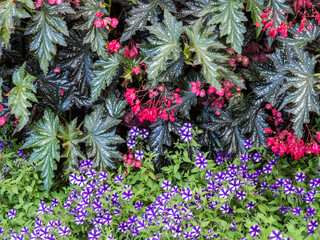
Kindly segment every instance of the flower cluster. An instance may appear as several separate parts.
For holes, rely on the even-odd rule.
[[[137,45],[138,45],[140,44],[136,44],[132,41],[134,40],[131,40],[128,45],[124,47],[124,57],[128,56],[131,60],[132,57],[138,57],[139,55],[139,53]]]
[[[305,155],[313,153],[313,154],[318,155],[320,152],[320,145],[317,143],[320,143],[320,132],[318,131],[314,136],[310,134],[311,139],[310,142],[306,142],[301,138],[297,139],[295,134],[294,134],[293,130],[286,130],[279,132],[275,132],[269,128],[265,128],[264,131],[271,134],[275,134],[275,136],[267,138],[267,147],[273,146],[270,149],[275,153],[279,153],[281,156],[285,154],[290,154],[296,160],[305,156]]]
[[[271,104],[267,103],[269,104],[266,104],[265,108],[269,110],[271,110],[272,114],[272,116],[271,116],[266,120],[273,122],[274,126],[278,127],[280,123],[283,123],[284,121],[282,117],[282,113],[281,112],[276,110],[276,108],[273,108]]]
[[[167,91],[163,85],[146,90],[142,89],[143,90],[136,90],[133,88],[127,88],[124,96],[130,105],[134,115],[138,115],[139,122],[143,122],[145,120],[152,122],[156,121],[159,115],[164,121],[170,119],[171,123],[175,121],[174,115],[175,109],[171,107],[175,101],[178,105],[182,103],[179,94],[180,90],[178,89],[171,91]],[[142,102],[147,95],[149,99],[144,103]]]
[[[121,47],[119,42],[117,40],[113,40],[109,42],[108,40],[107,43],[106,47],[110,53],[114,52],[118,52]]]
[[[128,136],[127,142],[127,146],[129,149],[128,153],[123,154],[122,156],[124,160],[124,162],[128,167],[131,166],[138,168],[142,167],[142,161],[144,157],[144,154],[142,150],[138,149],[134,149],[137,145],[138,137],[139,136],[143,139],[147,138],[149,134],[148,130],[144,129],[141,129],[141,131],[138,127],[134,127],[130,129]],[[133,151],[133,149],[134,150],[134,154]]]
[[[117,18],[114,18],[106,17],[102,19],[103,14],[100,10],[100,12],[96,13],[96,17],[99,19],[94,20],[94,25],[97,27],[101,28],[105,28],[109,31],[110,29],[110,25],[112,28],[116,28],[118,24],[119,23]]]
[[[233,70],[237,69],[236,68],[236,64],[237,62],[242,64],[242,66],[247,67],[249,63],[249,58],[246,56],[244,56],[240,54],[235,54],[235,51],[231,48],[230,48],[226,49],[226,50],[228,54],[237,57],[229,60],[229,65],[235,68]]]
[[[295,0],[293,5],[286,9],[280,12],[274,12],[270,7],[264,11],[265,12],[259,16],[263,19],[261,22],[262,23],[256,22],[256,26],[259,28],[263,25],[263,31],[269,30],[268,34],[274,38],[279,32],[282,37],[287,38],[288,28],[292,26],[295,19],[299,16],[300,18],[300,25],[297,31],[297,35],[298,34],[305,30],[309,31],[315,27],[310,24],[310,19],[315,19],[320,25],[320,14],[316,7],[319,7],[313,4],[310,0]],[[292,6],[294,6],[295,13],[296,15],[293,20],[288,22],[288,15],[290,11]],[[287,16],[281,22],[275,21],[282,14]]]
[[[208,98],[201,104],[206,105],[213,107],[220,108],[227,107],[227,105],[230,99],[233,95],[238,97],[238,93],[236,93],[241,91],[241,87],[235,87],[235,84],[232,83],[226,80],[224,81],[220,81],[221,86],[221,90],[217,90],[217,89],[211,86],[208,87],[207,91],[205,91],[204,86],[200,81],[195,82],[191,82],[192,87],[191,88],[191,92],[196,94],[196,96],[205,97],[207,93]],[[215,114],[220,115],[220,111],[218,109]],[[244,78],[241,82],[245,82]]]

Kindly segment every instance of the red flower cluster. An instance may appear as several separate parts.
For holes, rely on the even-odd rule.
[[[281,112],[276,110],[276,108],[272,108],[272,106],[271,104],[266,104],[266,109],[270,110],[272,109],[272,116],[271,116],[266,120],[270,121],[274,121],[273,122],[276,127],[280,124],[278,123],[283,123],[284,121],[282,117],[282,116]]]
[[[127,88],[124,96],[130,105],[134,115],[138,115],[139,122],[143,122],[145,120],[152,122],[156,121],[159,115],[164,121],[170,119],[171,123],[175,121],[174,115],[175,109],[170,109],[173,102],[175,101],[179,106],[182,102],[178,93],[181,90],[177,89],[172,92],[167,91],[163,86],[159,86],[148,90],[141,89],[143,90],[136,90],[133,88]],[[149,100],[143,104],[142,102],[147,95],[148,95]],[[140,92],[143,95],[139,95]]]
[[[226,49],[226,50],[229,55],[236,56],[236,58],[232,59],[229,60],[229,65],[235,68],[233,70],[237,69],[236,68],[236,62],[240,63],[245,67],[247,67],[249,63],[249,58],[240,54],[238,54],[236,55],[234,50],[231,48],[230,48]]]
[[[129,153],[127,154],[123,154],[122,156],[124,160],[124,163],[128,166],[126,167],[132,166],[138,168],[140,168],[142,166],[142,162],[136,159],[130,150],[129,149]]]
[[[264,11],[266,12],[260,15],[260,16],[263,20],[262,19],[261,24],[264,25],[263,30],[264,31],[265,31],[270,28],[268,36],[269,35],[273,37],[274,39],[278,32],[279,33],[285,38],[287,38],[287,33],[289,25],[286,21],[286,20],[280,23],[282,24],[275,24],[274,26],[274,21],[279,15],[273,18],[269,18],[272,13],[273,15],[273,13],[270,7]],[[259,27],[260,27],[260,23],[256,22],[256,26]]]
[[[263,130],[271,134],[277,134],[273,137],[267,138],[267,147],[273,146],[270,149],[275,153],[279,153],[281,156],[285,154],[289,154],[294,157],[295,161],[302,157],[308,154],[314,153],[316,155],[320,153],[320,147],[318,143],[320,143],[320,132],[318,131],[315,136],[311,136],[311,142],[306,142],[301,139],[297,140],[295,134],[291,131],[285,130],[281,132],[277,133],[267,127]],[[313,140],[316,139],[317,141]]]
[[[107,45],[106,47],[110,53],[114,52],[118,52],[118,51],[121,47],[118,41],[117,43],[117,40],[112,40],[111,42],[107,41]]]
[[[103,15],[104,14],[100,11],[101,12],[96,13],[96,17],[100,18],[98,20],[97,18],[94,22],[94,25],[97,27],[101,28],[105,28],[109,31],[110,30],[110,26],[114,28],[116,28],[116,27],[118,24],[119,23],[117,18],[112,18],[106,17],[102,19],[101,18]]]
[[[207,90],[208,99],[201,104],[205,105],[209,105],[213,107],[221,108],[226,107],[229,100],[233,95],[232,91],[235,92],[240,92],[242,88],[238,87],[233,87],[236,85],[226,80],[224,81],[220,81],[221,86],[221,90],[218,90],[210,85]],[[206,96],[206,92],[203,88],[203,86],[199,80],[197,83],[193,82],[191,82],[192,85],[191,92],[196,94],[196,96],[204,97]],[[215,114],[220,115],[220,111],[218,109]],[[241,82],[245,82],[244,78]]]
[[[124,57],[128,56],[131,60],[132,57],[138,57],[139,55],[138,49],[137,45],[141,45],[140,44],[136,44],[132,41],[130,41],[129,45],[125,46],[124,48],[125,54],[124,52]]]

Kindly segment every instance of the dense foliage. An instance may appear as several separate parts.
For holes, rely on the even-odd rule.
[[[316,181],[317,156],[320,152],[320,77],[319,64],[320,6],[318,0],[122,0],[0,0],[0,125],[3,130],[0,145],[0,161],[4,178],[0,185],[3,204],[0,208],[0,219],[11,226],[32,228],[35,220],[42,232],[42,215],[51,215],[55,206],[63,214],[74,239],[87,238],[89,230],[96,238],[113,234],[118,238],[133,238],[143,227],[135,232],[133,227],[137,221],[148,220],[143,214],[148,214],[162,197],[168,197],[158,185],[167,179],[181,190],[192,193],[193,200],[187,204],[182,197],[168,199],[156,211],[160,219],[167,219],[167,203],[183,206],[192,212],[194,218],[183,217],[187,210],[178,209],[182,221],[159,226],[152,220],[138,237],[156,239],[166,237],[205,238],[248,238],[254,231],[263,239],[280,239],[278,229],[286,237],[301,236],[301,239],[313,239],[317,220],[311,216],[290,219],[296,206],[307,212],[309,208],[318,210],[316,203],[318,183],[298,185],[288,181],[284,184],[273,183],[281,178],[292,179],[298,171],[306,175],[309,181]],[[242,191],[259,210],[246,212],[246,206],[227,181],[215,182],[217,189],[208,190],[205,168],[213,174],[225,173],[233,163],[239,171],[232,181],[240,181]],[[99,197],[90,200],[81,196],[88,188],[100,196],[109,191],[111,195],[101,202],[106,211],[92,209],[88,219],[73,219],[81,210],[62,206],[72,200],[80,206],[94,200],[100,206]],[[124,176],[123,185],[115,184],[111,178],[102,177],[108,187],[99,189],[94,180],[99,174]],[[248,164],[246,171],[240,170],[239,162],[246,162],[258,153],[264,157],[262,163]],[[120,207],[119,214],[114,213],[112,225],[100,229],[101,219]],[[304,189],[303,197],[293,197],[285,192],[285,188]],[[114,201],[112,196],[121,195],[126,191],[134,192],[134,200],[125,199]],[[262,180],[273,187],[261,197]],[[148,207],[137,209],[132,204],[138,200]],[[136,220],[122,232],[119,225],[127,226],[128,218]],[[223,188],[231,192],[225,199],[219,195]],[[73,188],[67,180],[71,176],[78,176],[70,183],[80,186]],[[7,237],[16,230],[5,227]],[[229,209],[228,215],[218,212],[224,207]],[[55,227],[59,236],[69,237],[67,233],[59,234],[58,223]],[[272,156],[281,156],[277,165]],[[15,222],[5,220],[8,213]],[[53,199],[52,208],[44,206]],[[285,194],[276,191],[283,186]],[[122,202],[130,203],[122,210]],[[78,184],[78,179],[85,179],[83,184]],[[309,227],[303,221],[307,221],[314,227]],[[197,164],[199,157],[204,165]],[[282,206],[281,214],[275,213]],[[39,219],[34,215],[38,209]],[[70,196],[62,192],[62,187]]]

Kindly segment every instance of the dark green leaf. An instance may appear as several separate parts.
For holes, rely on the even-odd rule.
[[[207,8],[211,9],[210,11],[216,13],[210,20],[209,24],[219,24],[220,33],[220,37],[227,36],[227,43],[230,43],[233,49],[238,53],[242,53],[242,47],[244,40],[244,33],[247,32],[243,22],[247,21],[247,19],[242,11],[243,7],[243,3],[239,0],[220,0],[217,2],[212,2]]]
[[[251,13],[252,21],[253,19],[252,24],[255,24],[255,22],[261,23],[262,18],[261,20],[260,16],[263,12],[264,6],[264,1],[262,0],[248,0],[247,3],[246,7],[246,11],[250,11]],[[257,28],[256,32],[258,36],[261,31],[261,28]]]
[[[30,113],[28,109],[29,107],[33,107],[31,101],[36,102],[38,101],[34,93],[36,93],[36,88],[32,82],[37,78],[25,72],[26,63],[24,63],[19,70],[15,71],[13,75],[13,82],[16,86],[11,90],[8,100],[8,103],[11,108],[11,111],[18,119],[19,124],[18,129],[20,130],[28,123]]]
[[[17,2],[12,0],[4,0],[0,1],[0,40],[3,40],[7,48],[10,39],[10,35],[13,31],[14,27],[14,17],[22,18],[26,18],[30,17],[29,13],[22,8],[16,5]],[[25,4],[33,9],[34,9],[32,0],[22,0],[18,2]]]
[[[166,70],[159,73],[158,77],[158,81],[161,82],[168,82],[177,80],[181,75],[182,75],[184,67],[184,58],[182,57],[175,61],[168,61],[167,65]]]
[[[108,98],[107,97],[105,106],[108,112],[109,116],[110,116],[115,119],[123,117],[125,112],[125,108],[127,104],[127,101],[125,100],[121,100],[118,98],[112,93],[109,93]]]
[[[107,49],[105,48],[106,44],[106,41],[108,37],[108,31],[104,28],[99,28],[94,25],[94,20],[97,19],[95,14],[101,11],[105,14],[107,14],[106,8],[101,8],[101,5],[105,2],[101,0],[87,0],[83,2],[84,6],[79,6],[78,9],[76,18],[81,18],[85,21],[74,28],[84,30],[86,31],[83,41],[91,45],[92,50],[96,52],[99,56],[106,57]]]
[[[270,7],[272,10],[273,14],[270,15],[270,18],[274,19],[274,23],[276,24],[280,24],[287,16],[287,12],[286,9],[290,9],[290,6],[288,5],[288,1],[284,0],[268,0],[267,3],[267,7]],[[281,13],[283,14],[278,14]]]
[[[300,24],[298,24],[294,27],[290,27],[289,30],[289,34],[292,37],[284,38],[280,36],[277,39],[283,42],[293,46],[298,46],[303,49],[304,48],[305,48],[307,44],[312,42],[318,38],[320,34],[320,28],[317,24],[313,24],[311,21],[310,25],[314,26],[314,29],[311,28],[310,31],[306,31],[306,30],[303,31],[299,34],[297,34],[297,32],[300,26]]]
[[[86,159],[85,155],[81,152],[80,148],[79,143],[84,142],[87,137],[88,136],[82,136],[79,134],[83,133],[78,129],[76,125],[77,123],[77,119],[74,119],[71,123],[67,123],[64,127],[61,123],[58,128],[58,135],[62,140],[62,146],[64,150],[63,154],[60,156],[67,158],[68,166],[68,168],[72,168],[74,166],[78,166],[78,158],[82,159]]]
[[[190,111],[191,107],[196,105],[197,103],[197,98],[196,94],[191,92],[192,91],[181,91],[179,95],[182,100],[182,102],[180,105],[176,104],[176,103],[172,105],[172,109],[176,109],[177,111],[177,112],[181,113],[182,116],[189,120],[190,118]]]
[[[31,21],[29,21],[25,34],[32,34],[33,36],[30,45],[30,50],[35,52],[36,57],[39,59],[41,69],[46,74],[48,70],[49,63],[55,55],[57,50],[56,48],[56,44],[67,46],[63,35],[69,36],[68,29],[66,23],[63,19],[62,13],[74,13],[74,10],[70,7],[69,7],[67,2],[64,2],[59,5],[50,5],[43,3],[40,11],[32,17]]]
[[[159,159],[160,156],[164,155],[164,149],[165,151],[164,145],[169,146],[171,146],[172,142],[171,132],[178,134],[179,128],[183,127],[182,126],[182,122],[180,121],[171,122],[167,121],[163,122],[161,121],[157,121],[151,125],[152,131],[151,129],[149,140],[149,145],[152,152],[152,153],[156,153],[159,155],[152,160],[154,165],[158,168],[161,166]]]
[[[115,165],[113,161],[116,158],[121,159],[121,156],[117,149],[116,145],[125,141],[122,138],[115,134],[115,126],[119,124],[122,120],[117,120],[110,117],[111,116],[104,117],[103,107],[99,108],[85,118],[85,124],[84,126],[89,136],[86,141],[87,153],[88,157],[94,161],[94,168],[105,169],[106,167],[115,168]]]
[[[70,71],[69,80],[73,82],[76,90],[75,95],[75,99],[76,103],[79,107],[88,102],[90,102],[89,98],[90,94],[90,89],[94,74],[90,68],[93,62],[93,54],[90,50],[90,44],[83,44],[83,33],[75,31],[71,31],[70,35],[67,39],[68,46],[59,51],[58,56],[58,61],[62,69],[66,68]],[[87,98],[89,101],[83,101],[83,98]]]
[[[120,62],[118,58],[115,55],[111,56],[111,54],[107,60],[103,59],[101,59],[94,63],[92,67],[91,68],[93,71],[95,76],[94,77],[92,82],[91,95],[91,102],[94,102],[100,96],[101,90],[105,90],[106,86],[110,85],[112,81],[114,76],[116,75]]]
[[[190,50],[196,53],[193,65],[202,65],[202,69],[201,72],[204,76],[207,82],[213,87],[220,89],[221,87],[219,80],[221,76],[218,70],[223,70],[223,72],[227,71],[225,67],[219,63],[214,61],[221,60],[228,60],[228,56],[222,54],[214,51],[211,49],[217,50],[226,47],[218,41],[216,41],[217,35],[211,36],[213,31],[215,27],[213,26],[208,28],[202,27],[201,22],[200,18],[190,29],[186,29],[186,32],[192,44]],[[230,80],[238,79],[235,75]],[[240,81],[243,85],[243,84],[240,80],[234,83],[238,85]],[[235,73],[230,72],[231,76]]]
[[[34,130],[28,138],[22,148],[33,148],[33,151],[30,157],[29,162],[31,163],[37,161],[39,161],[38,169],[42,172],[40,176],[44,178],[44,187],[48,192],[53,182],[54,172],[57,168],[55,160],[59,161],[60,157],[59,148],[60,150],[59,141],[57,138],[58,117],[53,114],[48,108],[44,114],[43,118],[34,124],[33,128]]]
[[[147,62],[148,67],[147,69],[148,77],[157,85],[158,81],[154,81],[157,77],[160,71],[166,70],[168,60],[176,61],[180,56],[181,50],[179,42],[180,36],[183,30],[181,22],[176,21],[175,17],[170,14],[169,11],[165,10],[164,15],[164,19],[163,23],[159,23],[150,27],[146,27],[152,35],[148,40],[152,46],[152,57]]]
[[[320,114],[319,96],[320,92],[314,85],[320,82],[319,78],[314,76],[315,72],[314,71],[315,65],[317,62],[315,58],[311,56],[296,45],[294,49],[295,53],[295,57],[287,64],[278,70],[282,71],[289,72],[286,76],[286,81],[282,88],[284,92],[287,89],[287,94],[285,99],[281,105],[280,109],[285,107],[287,104],[292,103],[287,109],[287,111],[293,114],[293,127],[298,139],[302,136],[304,130],[303,125],[305,123],[309,123],[310,121],[309,113],[314,112]]]
[[[175,13],[175,9],[174,4],[172,0],[148,0],[147,3],[142,2],[144,1],[137,0],[137,4],[131,9],[129,13],[130,17],[126,20],[127,26],[124,31],[121,38],[121,41],[125,41],[130,39],[136,32],[138,30],[143,30],[147,23],[149,21],[153,24],[158,21],[157,17],[161,11],[159,11],[158,5],[162,8],[170,11]]]
[[[209,0],[196,0],[192,1],[183,1],[182,4],[186,7],[184,7],[179,11],[177,16],[178,16],[179,19],[182,19],[188,23],[188,25],[192,25],[197,19],[202,17],[204,19],[202,20],[207,20],[207,18],[211,18],[212,17],[212,13],[210,14],[206,13],[204,9],[206,8],[209,3]]]

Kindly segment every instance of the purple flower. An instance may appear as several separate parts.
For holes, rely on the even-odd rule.
[[[113,219],[111,215],[109,214],[107,214],[103,216],[102,221],[101,223],[105,225],[110,225]]]
[[[224,158],[221,156],[220,156],[216,158],[216,162],[219,166],[220,165],[224,163]]]
[[[222,212],[223,213],[227,213],[229,210],[229,206],[227,202],[221,206],[220,209]]]
[[[269,185],[267,182],[262,182],[261,185],[261,189],[268,189]]]
[[[292,195],[290,194],[294,193],[295,189],[293,185],[289,184],[287,185],[285,185],[284,188],[284,193],[287,195]]]
[[[251,201],[248,203],[249,204],[244,207],[250,211],[255,207],[255,203]]]
[[[225,159],[230,159],[231,157],[231,153],[226,153],[225,155]]]
[[[14,209],[10,209],[12,210],[9,210],[8,214],[8,218],[11,219],[13,219],[16,215],[16,210]]]
[[[272,166],[268,164],[269,165],[265,165],[263,168],[263,172],[266,174],[270,174],[272,171]]]
[[[206,173],[206,179],[209,180],[213,177],[213,174],[211,170],[207,170]]]
[[[140,132],[138,127],[134,127],[130,129],[129,134],[131,134],[133,136],[137,136]]]
[[[232,180],[229,184],[229,189],[233,192],[239,189],[241,185],[241,180],[239,179],[237,180]]]
[[[123,198],[124,200],[128,200],[131,199],[132,195],[133,197],[133,192],[130,190],[126,191],[124,191],[123,194]]]
[[[284,184],[284,180],[285,179],[281,178],[276,180],[276,184],[280,186],[281,188]]]
[[[76,184],[81,187],[83,187],[87,184],[87,180],[84,176],[80,175],[81,176],[78,176],[76,181],[78,182]]]
[[[99,236],[100,238],[101,233],[102,232],[96,229],[91,229],[89,232],[88,236],[88,240],[98,240]]]
[[[173,196],[174,196],[178,194],[179,192],[179,187],[177,186],[173,186],[170,193],[172,197]]]
[[[260,162],[260,161],[262,157],[260,154],[260,152],[259,154],[258,152],[254,154],[253,157],[254,161],[256,162]]]
[[[281,231],[275,230],[273,230],[270,235],[270,240],[281,240],[282,239],[282,235]]]
[[[273,166],[274,166],[278,163],[277,162],[275,159],[271,159],[273,160],[270,160],[269,164]]]
[[[283,214],[286,212],[287,208],[283,206],[282,205],[279,209],[279,211]]]
[[[127,230],[127,224],[124,220],[123,222],[119,224],[118,229],[120,232],[126,232]]]
[[[217,156],[222,157],[223,153],[223,150],[220,149],[216,152]]]
[[[143,138],[147,138],[149,134],[148,130],[146,129],[141,129],[140,132],[140,136]]]
[[[219,197],[222,198],[228,198],[230,195],[230,191],[231,190],[227,189],[222,188],[219,193]]]
[[[58,233],[58,235],[63,236],[68,236],[71,232],[68,226],[62,226],[64,227],[60,227]]]
[[[208,161],[207,162],[206,158],[203,157],[203,154],[198,154],[195,162],[197,167],[200,169],[205,169],[207,167]]]
[[[168,180],[166,180],[162,182],[162,189],[166,191],[169,190],[171,186],[171,182]]]
[[[131,139],[131,141],[130,139],[127,143],[127,147],[130,149],[135,148],[133,147],[137,144],[136,143],[135,141]]]
[[[246,197],[246,193],[243,191],[238,191],[236,194],[237,198],[240,200],[244,200]]]
[[[110,236],[109,234],[107,240],[114,239],[115,239],[114,235],[111,234]]]
[[[121,175],[117,175],[114,180],[115,183],[119,183],[123,181],[123,176]]]
[[[252,225],[249,230],[250,235],[254,237],[258,235],[259,235],[260,231],[260,227],[257,225]]]
[[[21,231],[21,234],[24,235],[28,233],[29,229],[29,228],[24,226]],[[1,229],[0,231],[0,237],[1,235]]]
[[[52,207],[57,207],[59,203],[57,199],[53,199],[52,202]]]
[[[215,174],[214,181],[219,182],[223,182],[225,178],[225,175],[222,171],[221,173],[219,172]]]
[[[191,141],[192,137],[192,134],[188,131],[183,132],[181,133],[182,139],[183,141],[187,142]]]
[[[312,217],[315,216],[316,212],[316,209],[309,207],[306,212],[306,213],[308,217]]]
[[[8,139],[6,145],[9,146],[11,145],[11,141],[9,140]]]
[[[72,173],[71,175],[70,173],[69,179],[70,183],[75,185],[77,183],[77,179],[78,177],[76,173]]]
[[[137,150],[135,153],[135,157],[136,159],[141,161],[142,160],[144,155],[142,151],[141,150]]]
[[[21,157],[22,157],[23,154],[23,150],[22,149],[18,149],[17,152],[18,156]]]
[[[300,215],[301,213],[301,208],[299,207],[295,207],[292,211],[293,215]]]
[[[99,175],[99,181],[102,181],[100,182],[107,180],[108,175],[107,172],[101,172]]]
[[[184,201],[187,201],[191,200],[192,196],[193,196],[191,190],[188,188],[183,188],[181,192],[181,197],[182,197]]]
[[[252,143],[250,139],[249,139],[245,141],[244,142],[244,147],[248,149],[250,149],[252,145]]]
[[[93,169],[91,169],[85,173],[88,178],[89,179],[90,179],[94,178],[97,172]]]
[[[137,202],[135,205],[135,209],[139,210],[140,209],[143,207],[143,202],[141,201]]]
[[[310,231],[314,231],[318,226],[318,221],[316,220],[310,220],[308,224],[308,230]]]

